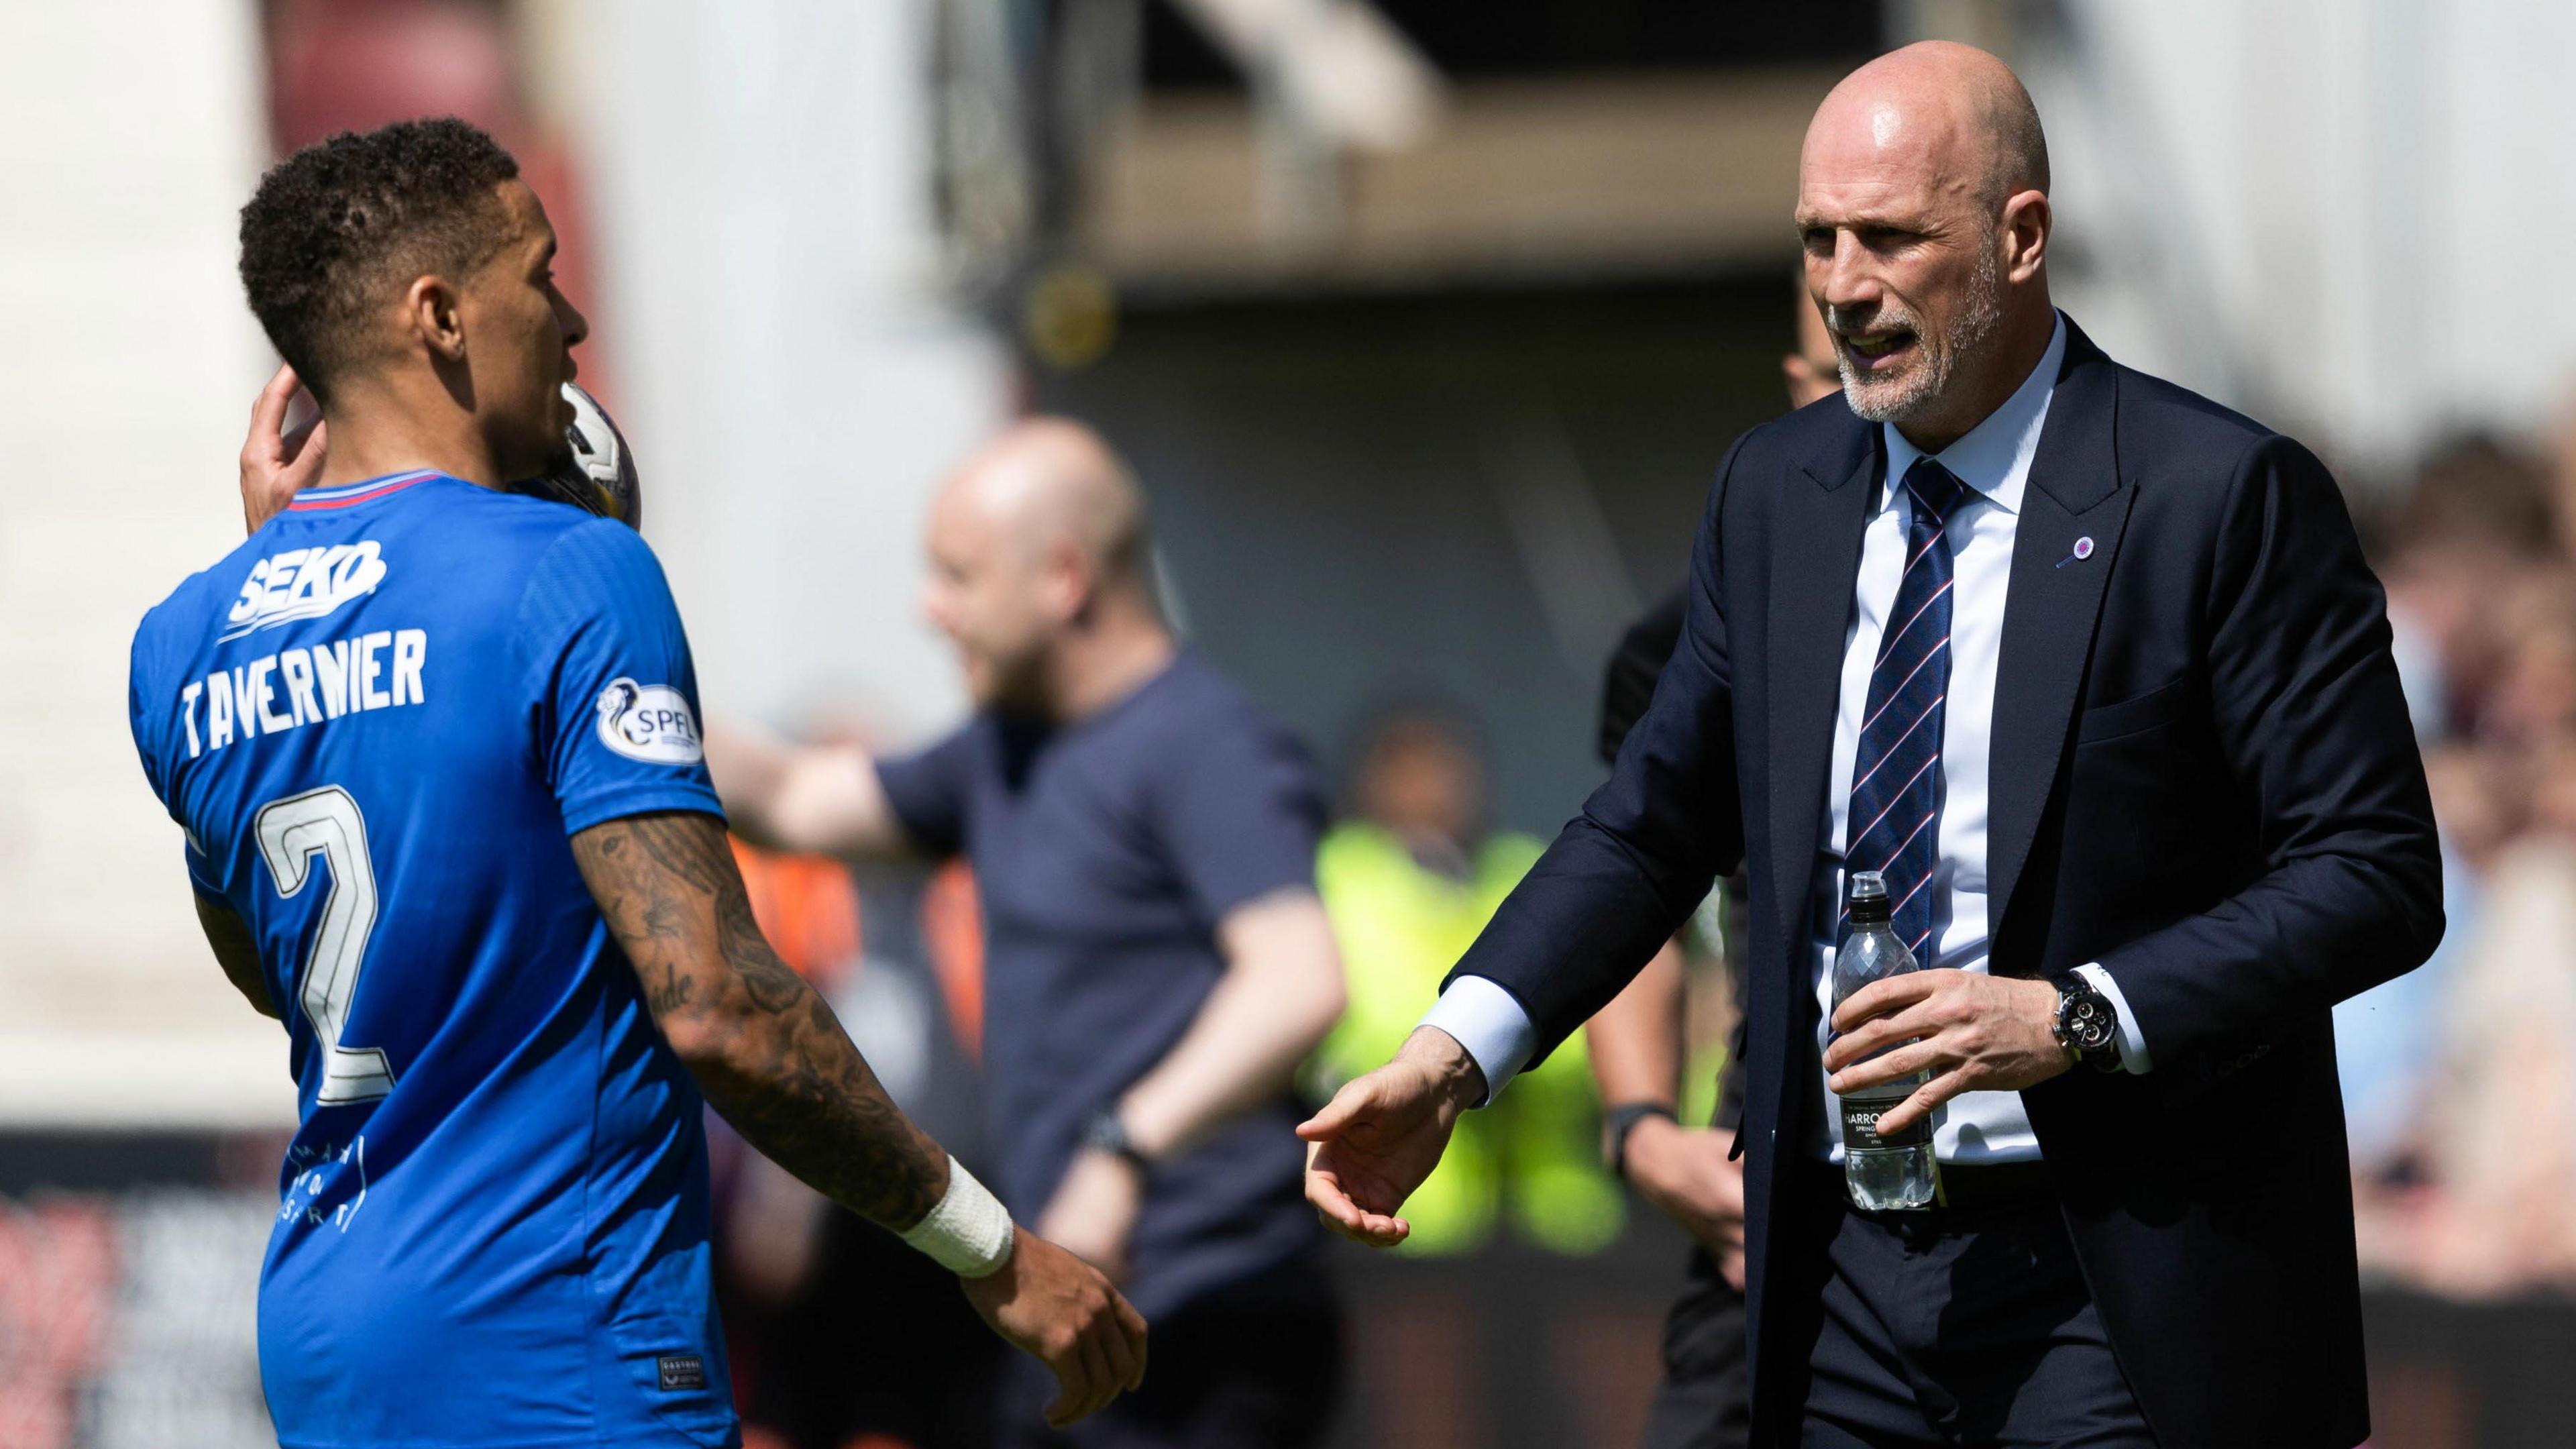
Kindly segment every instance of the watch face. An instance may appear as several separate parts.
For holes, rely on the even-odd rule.
[[[2114,1022],[2104,1002],[2088,994],[2074,999],[2070,1028],[2080,1047],[2088,1053],[2108,1047],[2115,1032]]]
[[[2071,982],[2061,988],[2060,1029],[2066,1040],[2080,1052],[2088,1055],[2109,1050],[2116,1036],[2116,1021],[2107,1001],[2088,985]]]

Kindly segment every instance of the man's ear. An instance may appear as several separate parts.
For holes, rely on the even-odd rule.
[[[425,274],[415,279],[404,295],[404,318],[410,333],[438,359],[448,363],[461,363],[466,357],[466,341],[461,316],[460,298],[455,288],[437,274]]]
[[[2030,281],[2044,265],[2047,247],[2053,225],[2053,209],[2046,193],[2027,189],[2008,198],[2004,205],[2002,219],[2006,241],[2005,281],[2016,284]]]
[[[1047,548],[1040,585],[1048,613],[1060,621],[1071,623],[1083,620],[1090,612],[1097,590],[1096,571],[1079,546],[1069,539],[1060,539]]]

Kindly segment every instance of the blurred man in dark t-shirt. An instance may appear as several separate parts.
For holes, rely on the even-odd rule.
[[[1304,1199],[1289,1082],[1343,1009],[1341,965],[1313,880],[1322,799],[1303,749],[1169,632],[1150,586],[1143,497],[1125,468],[1096,436],[1071,423],[1039,419],[1010,429],[957,473],[932,509],[930,616],[958,646],[978,712],[961,729],[914,756],[875,762],[852,747],[792,749],[739,730],[710,730],[709,763],[737,828],[790,848],[847,854],[913,852],[970,859],[984,896],[987,984],[985,1049],[1007,1202],[1057,1241],[1110,1270],[1155,1328],[1146,1387],[1066,1434],[1026,1442],[1201,1449],[1296,1449],[1320,1437],[1338,1374],[1338,1313],[1311,1261],[1318,1229]]]

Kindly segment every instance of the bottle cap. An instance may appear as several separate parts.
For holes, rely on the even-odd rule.
[[[1858,871],[1849,877],[1848,912],[1854,923],[1883,924],[1890,920],[1891,910],[1886,882],[1882,873],[1877,871]]]

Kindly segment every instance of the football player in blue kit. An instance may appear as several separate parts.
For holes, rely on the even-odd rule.
[[[253,1006],[285,1023],[300,1109],[259,1292],[262,1380],[281,1443],[292,1448],[737,1444],[723,1347],[711,1301],[704,1101],[816,1189],[940,1260],[997,1333],[1048,1363],[1062,1388],[1049,1419],[1078,1419],[1142,1380],[1145,1324],[1098,1272],[1028,1232],[890,1101],[824,1002],[773,953],[754,923],[702,759],[692,658],[653,553],[623,523],[500,487],[545,470],[564,446],[573,348],[587,328],[548,275],[554,235],[507,152],[461,121],[426,121],[331,138],[274,167],[242,214],[242,273],[254,312],[321,407],[329,446],[309,450],[312,487],[147,615],[133,644],[131,722],[149,781],[181,828],[198,913],[221,966]],[[290,376],[261,403],[282,413]]]

